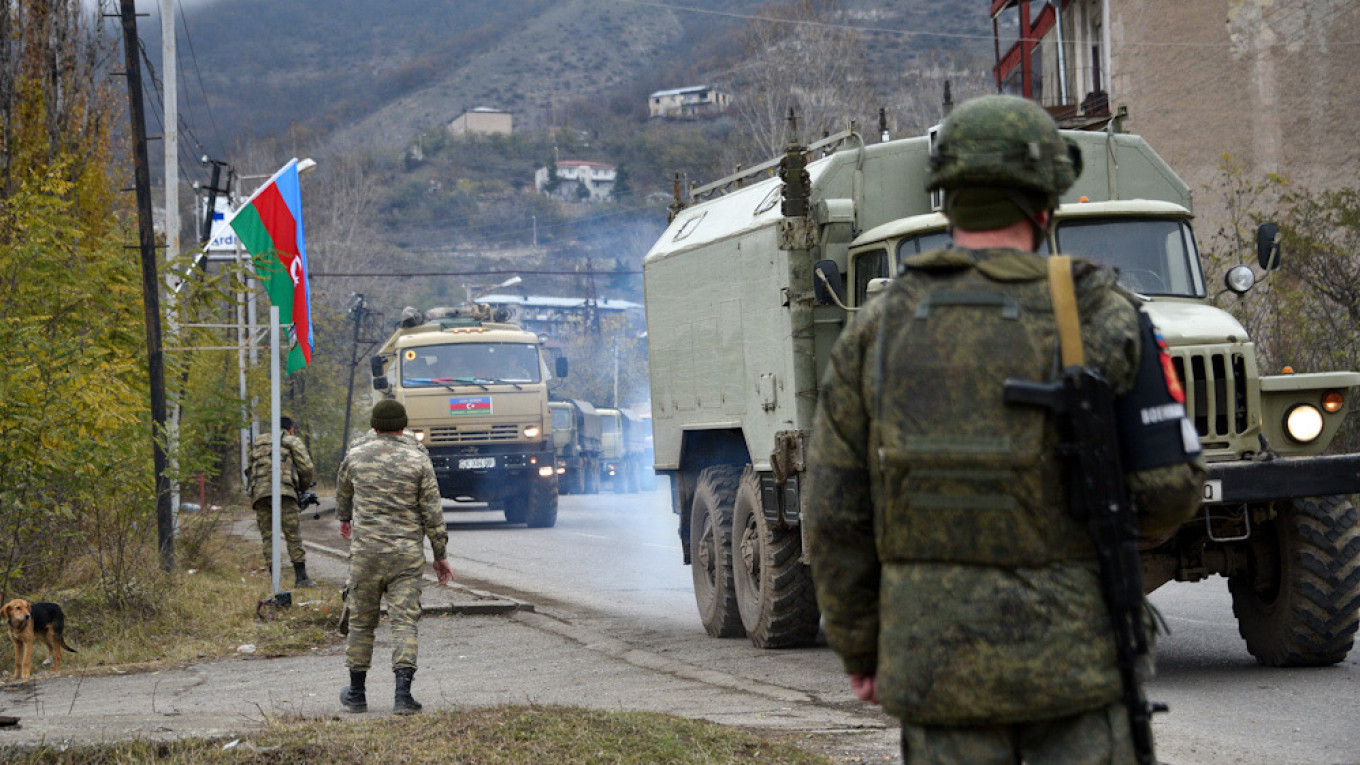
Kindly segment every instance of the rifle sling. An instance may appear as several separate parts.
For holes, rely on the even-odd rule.
[[[1071,267],[1071,257],[1064,255],[1053,255],[1048,258],[1048,271],[1050,292],[1060,341],[1061,354],[1063,367],[1084,365],[1084,352],[1080,330],[1080,322]]]

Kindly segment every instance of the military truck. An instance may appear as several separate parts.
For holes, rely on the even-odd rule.
[[[903,257],[945,245],[950,238],[938,199],[924,191],[932,135],[868,144],[854,131],[834,135],[806,146],[791,143],[783,156],[678,196],[669,226],[643,260],[657,472],[672,475],[672,502],[703,625],[714,636],[747,635],[758,647],[794,646],[814,641],[820,621],[801,536],[806,446],[823,370],[835,339],[856,310],[895,274]],[[1169,582],[1226,576],[1241,636],[1257,661],[1271,666],[1336,664],[1352,647],[1360,604],[1360,523],[1352,496],[1360,487],[1360,454],[1322,456],[1353,405],[1360,372],[1262,375],[1249,333],[1231,315],[1213,306],[1192,231],[1191,191],[1141,137],[1112,131],[1063,133],[1079,144],[1086,169],[1057,210],[1056,245],[1063,252],[1096,258],[1120,268],[1122,283],[1142,299],[1168,344],[1211,469],[1201,512],[1169,538],[1144,545],[1145,582],[1151,590]],[[1258,261],[1267,272],[1280,263],[1273,228],[1262,226]],[[1227,288],[1242,293],[1252,286],[1256,273],[1244,264],[1227,273]]]
[[[395,398],[406,406],[410,428],[429,451],[443,498],[485,503],[503,511],[508,522],[536,528],[553,526],[556,522],[558,489],[548,402],[549,369],[538,336],[510,322],[508,311],[480,304],[420,311],[407,307],[396,330],[371,360],[374,399]],[[556,359],[556,377],[566,376],[566,359]]]
[[[602,440],[601,480],[609,483],[611,490],[616,493],[635,493],[639,491],[645,450],[646,427],[641,418],[629,409],[599,408],[598,412],[601,420]]]
[[[583,400],[568,399],[549,402],[552,424],[552,435],[556,459],[556,469],[560,493],[593,494],[599,492],[602,450],[600,417],[593,405]]]

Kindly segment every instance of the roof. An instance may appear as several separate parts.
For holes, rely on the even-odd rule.
[[[666,90],[662,90],[651,93],[649,97],[653,98],[690,93],[696,93],[714,89],[706,85],[699,85]]]
[[[569,297],[525,296],[506,294],[492,294],[479,297],[476,302],[492,304],[508,305],[512,304],[530,308],[534,307],[549,308],[583,308],[587,298]],[[624,310],[642,308],[641,304],[618,299],[600,298],[596,300],[596,307],[602,310]]]
[[[588,167],[611,170],[615,169],[615,165],[602,162],[578,160],[560,160],[555,163],[556,167]]]

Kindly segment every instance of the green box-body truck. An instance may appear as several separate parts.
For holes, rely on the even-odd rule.
[[[548,401],[549,370],[540,339],[533,333],[496,318],[489,306],[475,304],[456,308],[431,309],[426,315],[408,307],[396,331],[372,359],[374,399],[395,398],[406,406],[409,427],[428,449],[443,498],[484,503],[504,511],[507,522],[547,528],[556,523],[558,489]],[[565,375],[565,359],[558,359],[557,376]]]
[[[832,345],[855,310],[896,273],[902,258],[949,243],[947,224],[925,186],[931,135],[869,144],[850,131],[804,146],[791,144],[784,156],[685,194],[673,208],[671,224],[644,259],[656,470],[672,477],[672,501],[704,628],[715,637],[747,634],[756,645],[776,648],[813,642],[820,623],[801,538],[806,449],[821,377]],[[1121,269],[1121,282],[1140,297],[1167,341],[1210,467],[1202,511],[1169,538],[1147,542],[1143,555],[1146,586],[1226,576],[1241,634],[1258,662],[1273,666],[1333,664],[1345,658],[1353,643],[1360,606],[1360,521],[1351,495],[1360,490],[1360,455],[1323,455],[1359,393],[1360,372],[1262,375],[1249,333],[1231,315],[1213,306],[1193,235],[1191,191],[1141,137],[1113,132],[1064,131],[1082,150],[1085,170],[1057,210],[1056,245],[1061,252],[1100,260]],[[1243,292],[1256,273],[1240,265],[1229,273],[1229,286]],[[1279,254],[1264,230],[1261,267],[1277,267]]]
[[[549,402],[552,422],[552,437],[554,446],[559,489],[560,493],[594,494],[599,492],[602,453],[601,418],[594,406],[587,402],[576,398]]]

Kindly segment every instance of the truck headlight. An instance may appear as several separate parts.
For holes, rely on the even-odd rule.
[[[1285,415],[1285,429],[1288,435],[1298,443],[1308,443],[1318,439],[1323,429],[1323,417],[1318,408],[1310,404],[1302,404],[1291,408]]]
[[[525,426],[523,430],[524,437],[528,439],[536,439],[539,435],[541,431],[540,427],[536,425]]]
[[[418,442],[422,442],[425,440],[426,434],[424,431],[419,430],[415,430],[414,435]]]
[[[1225,286],[1230,290],[1238,294],[1243,294],[1253,287],[1256,279],[1250,267],[1243,265],[1239,265],[1230,269],[1225,275]]]

